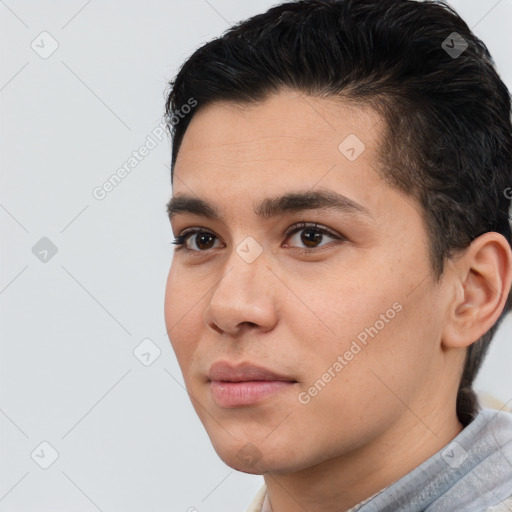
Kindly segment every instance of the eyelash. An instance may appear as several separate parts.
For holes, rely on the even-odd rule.
[[[208,229],[200,228],[192,228],[179,235],[177,235],[171,243],[177,246],[177,251],[182,249],[191,253],[207,253],[210,249],[202,250],[188,249],[186,246],[186,241],[192,236],[199,233],[210,234],[217,238],[215,234]],[[302,223],[292,226],[285,235],[288,238],[298,232],[307,229],[330,237],[342,241],[346,241],[345,237],[336,234],[324,227],[320,227],[315,223],[308,223],[302,222]],[[309,254],[318,250],[317,248],[294,248],[302,254]]]

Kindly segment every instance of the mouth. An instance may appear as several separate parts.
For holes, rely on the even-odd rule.
[[[272,397],[298,383],[292,378],[263,367],[247,363],[240,364],[236,366],[221,361],[213,364],[208,373],[208,377],[213,400],[221,407],[228,408],[247,406],[253,405],[267,398]]]

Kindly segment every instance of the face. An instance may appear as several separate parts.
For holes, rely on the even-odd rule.
[[[167,282],[165,312],[168,333],[193,404],[219,456],[231,467],[251,473],[294,472],[363,449],[404,425],[404,417],[410,414],[404,403],[417,412],[426,411],[440,376],[439,349],[444,314],[439,285],[434,283],[428,258],[426,233],[420,208],[411,198],[391,188],[380,178],[377,153],[384,124],[375,112],[342,102],[284,91],[246,108],[222,101],[196,112],[183,140],[175,168],[171,225],[175,236],[183,235],[182,244],[176,248]]]

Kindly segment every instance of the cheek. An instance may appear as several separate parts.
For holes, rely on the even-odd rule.
[[[304,335],[308,332],[317,340],[318,346],[313,347],[330,356],[349,349],[352,340],[357,339],[363,344],[375,331],[374,326],[377,322],[377,332],[386,331],[391,323],[395,323],[400,314],[397,310],[403,309],[403,293],[392,277],[385,280],[370,271],[348,269],[333,275],[333,273],[294,280],[294,293],[300,300],[292,300],[288,303],[295,306],[295,311],[289,311],[288,316],[296,320],[289,325],[295,325],[300,335],[295,336],[297,340],[304,339]],[[315,329],[310,325],[307,331],[303,328],[312,322],[316,323]],[[309,343],[307,349],[311,350]]]
[[[410,340],[410,327],[415,319],[405,316],[407,305],[398,306],[389,314],[388,323],[380,319],[380,314],[386,314],[389,305],[385,302],[377,304],[363,305],[363,313],[353,304],[334,307],[331,320],[326,322],[333,326],[336,314],[338,335],[310,340],[318,343],[314,347],[304,348],[304,358],[309,361],[295,418],[306,432],[317,431],[326,450],[351,450],[367,442],[398,419],[405,409],[402,402],[411,403],[421,384],[425,365],[420,346],[421,339]],[[307,435],[301,441],[306,446],[313,441]]]
[[[176,280],[176,274],[172,265],[167,278],[165,293],[164,312],[167,331],[167,334],[171,337],[173,329],[173,325],[176,324],[180,311],[179,312],[180,304],[178,298],[180,294],[179,285],[179,281]]]
[[[307,298],[300,314],[287,313],[297,319],[293,326],[295,339],[301,341],[303,354],[308,354],[309,361],[305,386],[312,386],[317,382],[323,396],[317,403],[332,400],[342,405],[359,401],[374,400],[376,395],[381,393],[393,400],[393,394],[387,389],[385,384],[403,389],[412,394],[421,381],[428,360],[432,358],[434,345],[430,325],[433,320],[428,312],[433,310],[428,304],[428,284],[411,294],[411,280],[395,274],[388,268],[387,272],[372,271],[360,272],[355,275],[349,270],[335,279],[323,279],[323,283],[330,282],[329,286],[314,287],[310,281],[307,287],[296,288],[298,295]],[[333,392],[324,392],[323,384]],[[380,382],[379,376],[385,383]]]
[[[197,344],[195,341],[199,339],[200,322],[197,316],[200,309],[200,304],[198,304],[201,294],[197,297],[192,294],[190,285],[182,272],[179,272],[175,266],[171,266],[167,281],[165,295],[164,312],[167,334],[182,370],[188,366]]]

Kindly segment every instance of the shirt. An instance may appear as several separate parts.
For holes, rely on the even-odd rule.
[[[512,512],[512,413],[487,409],[482,409],[473,421],[462,430],[450,443],[399,480],[345,512]],[[264,484],[245,512],[280,512],[271,510]]]

